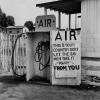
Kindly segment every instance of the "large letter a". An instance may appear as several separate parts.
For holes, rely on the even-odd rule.
[[[62,38],[59,32],[59,30],[56,36],[55,41],[59,39],[62,41]]]

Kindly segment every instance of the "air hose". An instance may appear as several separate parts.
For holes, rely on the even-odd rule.
[[[50,66],[49,64],[50,63],[50,42],[49,41],[44,42],[44,41],[41,41],[38,44],[36,48],[36,52],[35,52],[35,60],[36,62],[39,62],[39,70],[42,71],[46,68]],[[46,64],[43,64],[43,58],[45,54],[46,56],[49,56],[48,58]],[[47,55],[46,54],[47,54]],[[49,55],[48,54],[49,54]]]
[[[25,74],[21,75],[19,75],[16,71],[14,67],[14,52],[16,47],[17,41],[23,34],[24,34],[26,33],[23,33],[19,34],[15,40],[15,42],[13,46],[12,47],[12,51],[11,64],[12,70],[14,75],[18,77],[22,77],[26,75]]]
[[[49,51],[50,53],[50,42],[49,41],[43,42],[45,41],[40,41],[37,46],[36,48],[35,57],[35,61],[38,62],[39,62],[39,70],[42,71],[46,68],[50,66],[49,64],[50,62],[50,55]],[[14,67],[14,53],[18,39],[24,34],[26,33],[22,33],[18,35],[12,48],[12,52],[11,63],[12,70],[14,75],[20,77],[26,76],[24,75],[26,74],[20,75],[16,72],[16,71]],[[43,64],[42,60],[43,61],[44,54],[48,54],[47,53],[49,54],[48,56],[49,56],[47,60],[46,64]],[[41,68],[41,66],[42,66],[42,67]]]

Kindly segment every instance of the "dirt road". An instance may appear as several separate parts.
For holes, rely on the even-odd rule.
[[[37,81],[33,82],[33,81],[28,83],[24,81],[16,80],[11,77],[6,76],[2,76],[1,78],[0,76],[0,100],[100,100],[100,87],[93,87],[87,88],[89,87],[83,86],[84,85],[78,87],[77,85],[77,87],[63,86],[52,86],[48,83],[43,82],[39,81]]]

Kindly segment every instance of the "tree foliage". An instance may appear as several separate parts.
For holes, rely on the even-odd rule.
[[[3,27],[14,26],[15,24],[14,17],[12,16],[5,16],[7,15],[3,12],[2,11],[1,7],[0,9],[0,26]]]
[[[14,17],[12,16],[7,16],[7,26],[14,26],[15,24]]]
[[[6,14],[4,13],[0,13],[0,26],[5,27],[7,27],[7,21],[6,23],[7,18],[6,20]]]
[[[32,21],[26,21],[24,25],[24,26],[28,28],[30,32],[31,31],[34,30],[34,26]]]

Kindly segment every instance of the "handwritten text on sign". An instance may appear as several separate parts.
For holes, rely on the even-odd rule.
[[[72,77],[77,77],[77,75],[81,70],[81,65],[80,67],[81,62],[80,49],[80,35],[76,32],[74,30],[72,31],[52,31],[52,46],[53,60],[53,64],[55,72],[56,79],[57,78]]]

